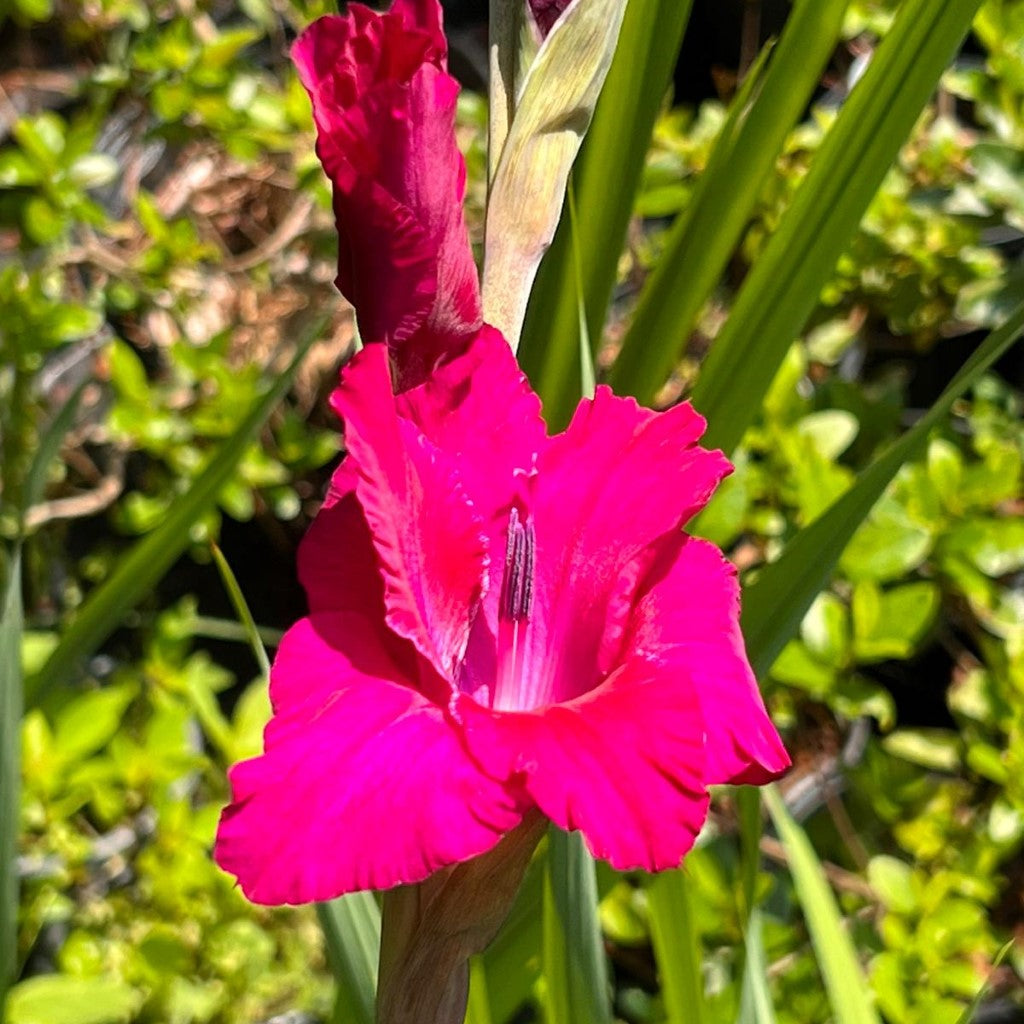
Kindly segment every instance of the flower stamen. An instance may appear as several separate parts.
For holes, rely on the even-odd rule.
[[[500,607],[501,618],[517,623],[528,619],[532,611],[536,544],[534,527],[531,521],[522,522],[518,508],[512,507],[509,517],[505,566]]]
[[[534,581],[536,554],[536,538],[533,523],[523,518],[518,508],[513,506],[509,514],[505,566],[498,612],[498,634],[497,639],[498,671],[493,706],[499,709],[521,709],[528,684],[526,677],[527,633],[534,600]]]

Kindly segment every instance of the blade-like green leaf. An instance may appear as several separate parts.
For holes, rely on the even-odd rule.
[[[662,872],[652,879],[647,890],[651,935],[669,1024],[701,1024],[704,1020],[704,997],[701,968],[701,945],[692,912],[688,890],[689,883],[683,869]]]
[[[26,477],[24,492],[24,498],[26,509],[42,500],[46,482],[46,475],[50,465],[59,453],[61,443],[73,424],[82,394],[90,378],[86,377],[63,403],[46,430],[40,436],[36,453]]]
[[[989,335],[968,360],[927,413],[862,473],[853,487],[839,498],[828,510],[789,541],[779,559],[764,567],[744,592],[742,626],[751,662],[759,678],[769,669],[787,641],[796,633],[803,616],[830,576],[844,548],[899,469],[925,443],[929,430],[948,413],[954,401],[978,380],[1024,330],[1024,308],[1022,304],[1001,328]]]
[[[8,990],[17,978],[17,925],[19,890],[16,866],[20,811],[20,733],[24,698],[21,665],[21,647],[23,619],[20,541],[16,542],[0,574],[3,590],[0,624],[0,1015],[2,1019]],[[86,381],[83,381],[66,400],[39,439],[37,450],[27,472],[22,493],[24,511],[42,499],[47,472],[74,420]]]
[[[658,265],[645,286],[611,376],[614,389],[649,401],[666,380],[685,345],[700,312],[739,243],[763,187],[789,134],[808,104],[838,41],[848,0],[804,0],[794,5],[751,104],[741,95],[732,107],[738,115],[722,132],[688,209],[675,222]]]
[[[317,915],[325,937],[328,959],[336,984],[336,994],[331,1024],[373,1024],[375,1017],[375,999],[381,926],[380,910],[372,894],[367,891],[345,895],[328,903],[317,904]]]
[[[860,966],[852,940],[843,923],[843,919],[815,852],[803,829],[794,821],[775,786],[765,787],[763,796],[786,853],[789,866],[829,997],[835,1024],[882,1024],[868,994],[869,987]]]
[[[971,1003],[966,1007],[963,1013],[958,1019],[956,1024],[971,1024],[978,1010],[989,991],[991,986],[991,977],[1002,964],[1015,945],[1015,941],[1012,937],[1001,947],[992,963],[990,979],[987,979],[972,999]]]
[[[586,398],[593,398],[596,390],[596,382],[593,351],[587,321],[585,303],[585,290],[579,239],[579,221],[576,209],[574,182],[570,177],[567,194],[570,231],[572,240],[574,280],[574,292],[576,297],[581,385],[581,395]]]
[[[65,632],[60,643],[37,676],[28,681],[26,697],[30,702],[38,694],[69,676],[117,628],[125,614],[153,587],[189,544],[189,531],[194,522],[215,502],[217,495],[231,476],[252,438],[286,392],[304,354],[322,332],[327,318],[319,318],[300,343],[294,358],[258,401],[184,495],[171,506],[160,526],[137,543],[120,561],[111,575],[89,598]]]
[[[260,633],[239,585],[236,577],[218,545],[214,543],[211,547],[213,558],[229,597],[242,626],[251,649],[264,679],[269,680],[270,672],[270,661]]]
[[[695,406],[709,419],[706,445],[732,451],[756,415],[775,371],[817,303],[819,294],[941,75],[969,27],[981,0],[905,0],[888,32],[821,145],[783,220],[750,271],[727,321],[710,350],[692,395]]]
[[[17,919],[19,892],[16,866],[17,840],[20,818],[20,732],[22,715],[21,640],[23,621],[20,547],[16,546],[7,561],[0,625],[0,1019],[9,987],[14,983],[17,966]]]
[[[665,96],[693,0],[629,0],[618,44],[589,132],[573,170],[575,199],[586,215],[574,230],[564,215],[532,290],[519,356],[521,364],[541,393],[548,422],[554,427],[566,423],[583,390],[580,378],[578,303],[573,288],[572,240],[574,233],[580,254],[587,327],[594,347],[600,343],[605,318],[617,275],[617,268],[655,119]]]
[[[549,1019],[560,1024],[611,1024],[612,1020],[608,972],[598,914],[598,894],[593,860],[584,846],[579,833],[565,833],[552,828],[549,835],[548,872],[545,882],[543,909],[543,967],[546,995],[549,1002]]]
[[[760,854],[760,841],[762,834],[762,820],[760,792],[756,786],[739,786],[734,789],[739,823],[742,892],[743,896],[742,914],[747,919],[756,907],[756,889],[761,859]]]
[[[491,1014],[486,971],[483,961],[478,956],[470,961],[470,989],[465,1024],[493,1024],[493,1018]]]
[[[768,984],[766,956],[763,943],[761,910],[755,908],[749,918],[745,935],[745,961],[740,1008],[736,1024],[776,1024]]]

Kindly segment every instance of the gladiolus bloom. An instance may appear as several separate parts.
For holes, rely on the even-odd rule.
[[[561,434],[548,437],[535,396],[500,333],[458,315],[439,290],[452,280],[468,291],[461,268],[468,252],[460,217],[407,183],[419,173],[392,167],[354,176],[328,157],[341,221],[353,191],[380,199],[378,172],[389,176],[388,196],[418,213],[415,253],[432,244],[435,267],[419,261],[415,279],[431,297],[398,333],[386,310],[407,316],[412,261],[400,262],[392,276],[352,283],[361,322],[367,302],[375,337],[345,368],[332,404],[344,422],[347,453],[298,555],[311,613],[285,635],[271,673],[272,719],[265,733],[265,754],[231,769],[234,800],[221,819],[215,857],[256,903],[299,903],[422,880],[441,868],[484,854],[536,808],[561,828],[581,831],[591,852],[619,868],[662,869],[678,865],[704,823],[712,784],[768,782],[790,762],[761,700],[739,634],[736,572],[714,546],[681,530],[731,468],[724,456],[697,445],[705,424],[687,403],[657,414],[600,387]],[[353,39],[385,40],[406,56],[418,39],[420,68],[402,67],[390,107],[407,112],[423,68],[438,83],[437,45],[419,0],[400,0],[387,16],[358,9],[317,23],[297,45],[320,130],[320,154],[332,153],[340,127],[323,105],[345,90],[337,84],[399,65],[397,60]],[[341,266],[379,265],[373,247],[400,252],[409,238],[362,236],[350,228]],[[434,125],[420,128],[442,160],[451,208],[461,202],[461,181]],[[341,149],[352,162],[382,126],[354,114]],[[447,123],[451,106],[445,87],[433,116]],[[413,347],[425,336],[429,356],[421,361]],[[455,259],[454,275],[439,264]]]

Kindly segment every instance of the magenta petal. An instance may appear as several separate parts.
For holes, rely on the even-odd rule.
[[[420,386],[402,393],[396,403],[400,415],[412,421],[433,443],[457,459],[466,487],[485,521],[500,513],[503,521],[522,478],[533,470],[537,456],[547,437],[539,397],[534,393],[504,338],[497,330],[485,324],[464,352],[437,367],[429,380]]]
[[[403,669],[387,654],[372,620],[352,613],[303,619],[286,634],[271,674],[275,715],[266,732],[266,754],[235,766],[230,773],[234,799],[220,820],[214,856],[222,868],[237,876],[244,892],[253,902],[269,904],[317,902],[359,889],[380,889],[421,880],[436,870],[485,852],[522,819],[521,811],[502,785],[486,777],[469,757],[442,709],[402,683]]]
[[[487,591],[488,619],[494,628],[494,606],[501,586],[509,509],[524,489],[547,437],[539,400],[520,369],[505,339],[497,330],[485,325],[463,354],[441,364],[423,385],[401,393],[396,402],[400,415],[412,421],[432,442],[455,459],[463,485],[486,528],[491,556]]]
[[[465,696],[456,705],[470,751],[487,773],[499,781],[521,776],[524,789],[550,819],[564,829],[582,831],[591,852],[618,869],[660,870],[677,866],[694,841],[706,818],[708,800],[704,782],[703,720],[697,698],[687,680],[639,658],[619,670],[599,688],[571,702],[529,712],[496,712],[484,709]]]
[[[549,505],[561,508],[561,515],[551,517],[567,523],[561,530],[571,538],[578,524],[594,543],[635,552],[665,532],[685,522],[704,506],[721,480],[733,468],[721,452],[702,449],[696,443],[705,430],[705,420],[686,402],[662,413],[640,407],[633,398],[616,397],[604,386],[598,388],[594,399],[582,401],[565,432],[552,438],[539,463],[543,490],[538,490],[538,514]],[[570,493],[579,512],[577,523],[569,524],[561,497]]]
[[[565,700],[588,690],[613,667],[631,598],[630,590],[642,569],[646,550],[662,536],[675,530],[702,508],[731,466],[721,452],[703,450],[696,443],[704,429],[704,420],[686,403],[659,414],[642,408],[632,399],[614,397],[607,388],[600,387],[593,401],[583,401],[565,433],[552,438],[538,461],[537,485],[532,510],[536,526],[538,605],[547,635],[543,646],[558,653],[558,664],[547,667],[552,681],[537,689],[551,700]]]
[[[629,626],[628,647],[657,658],[690,680],[699,698],[707,735],[705,781],[709,784],[764,784],[781,775],[790,765],[790,759],[766,711],[745,651],[739,624],[739,589],[735,569],[712,544],[690,536],[667,542],[644,593],[639,596]]]
[[[493,653],[497,624],[497,602],[501,590],[509,511],[514,501],[522,496],[547,437],[538,396],[534,393],[503,336],[486,324],[463,353],[439,365],[428,381],[399,395],[396,402],[399,414],[415,423],[432,442],[454,458],[467,493],[485,526],[490,557],[482,615],[477,616],[473,625],[461,684],[473,690],[483,687],[493,688],[495,666]]]
[[[391,14],[400,16],[408,27],[415,28],[427,33],[431,39],[442,68],[446,68],[447,43],[442,24],[442,8],[438,0],[395,0],[390,9]]]
[[[458,84],[446,73],[444,38],[440,30],[440,9],[434,0],[400,0],[389,13],[379,14],[352,3],[346,15],[320,18],[296,42],[292,55],[311,99],[318,133],[317,151],[332,183],[339,234],[339,289],[355,305],[364,341],[389,343],[396,360],[400,388],[422,380],[444,352],[457,351],[481,324],[478,281],[462,213],[466,171],[453,134]]]
[[[343,371],[341,384],[331,401],[345,422],[348,456],[356,473],[355,492],[372,536],[384,582],[388,624],[396,633],[410,640],[444,677],[451,679],[466,650],[472,614],[486,581],[487,544],[483,525],[463,487],[453,458],[436,447],[408,421],[399,419],[391,391],[387,353],[382,346],[369,346],[355,356]]]
[[[362,611],[367,614],[378,608],[380,616],[384,616],[383,578],[370,532],[355,492],[357,476],[353,461],[346,458],[333,475],[328,496],[300,544],[298,554],[298,575],[305,590],[311,611]]]

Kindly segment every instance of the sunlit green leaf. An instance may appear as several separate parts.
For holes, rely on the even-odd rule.
[[[772,1005],[767,973],[767,960],[764,948],[762,933],[762,916],[760,910],[756,909],[751,913],[748,923],[745,940],[745,958],[740,1010],[736,1024],[775,1024],[776,1019]]]
[[[325,937],[330,965],[336,981],[336,995],[331,1024],[373,1024],[381,923],[380,911],[371,893],[361,892],[346,895],[330,902],[317,905],[317,914]]]
[[[16,866],[17,839],[20,828],[20,731],[22,715],[21,634],[23,624],[21,562],[20,548],[15,548],[3,567],[6,576],[3,588],[2,616],[0,620],[0,1011],[3,1007],[8,987],[15,979],[17,966],[17,927],[19,890]]]
[[[6,1024],[128,1024],[142,1001],[141,994],[118,980],[97,977],[79,978],[67,975],[52,974],[31,978],[18,984],[9,993]]]
[[[671,1024],[700,1024],[705,1020],[704,993],[701,971],[702,950],[688,891],[689,883],[683,870],[665,871],[654,877],[648,887],[648,903],[652,940],[668,1019]]]
[[[880,1018],[872,1003],[868,988],[855,948],[815,851],[802,828],[794,821],[778,791],[772,786],[764,790],[764,800],[786,851],[788,864],[810,933],[816,956],[829,996],[832,1012],[837,1024],[880,1024]]]
[[[549,1015],[560,1024],[611,1024],[612,1020],[608,972],[598,917],[598,898],[593,859],[586,850],[579,832],[565,833],[551,828],[549,838],[548,873],[545,883],[543,907],[543,974]]]
[[[621,352],[612,370],[612,383],[617,391],[633,394],[648,403],[667,378],[693,328],[696,318],[738,245],[761,190],[789,132],[801,116],[834,49],[848,0],[806,0],[795,4],[766,70],[749,100],[742,91],[735,102],[734,116],[723,131],[688,209],[677,219],[668,239],[665,253],[645,286]],[[705,381],[696,406],[705,414],[729,415],[709,402],[712,379]],[[758,368],[762,379],[779,360],[761,361]],[[807,265],[800,271],[807,276],[815,271]],[[741,310],[736,327],[749,312]],[[750,325],[743,329],[756,334],[758,328]],[[786,343],[795,339],[797,327]],[[763,387],[754,406],[759,406]]]

